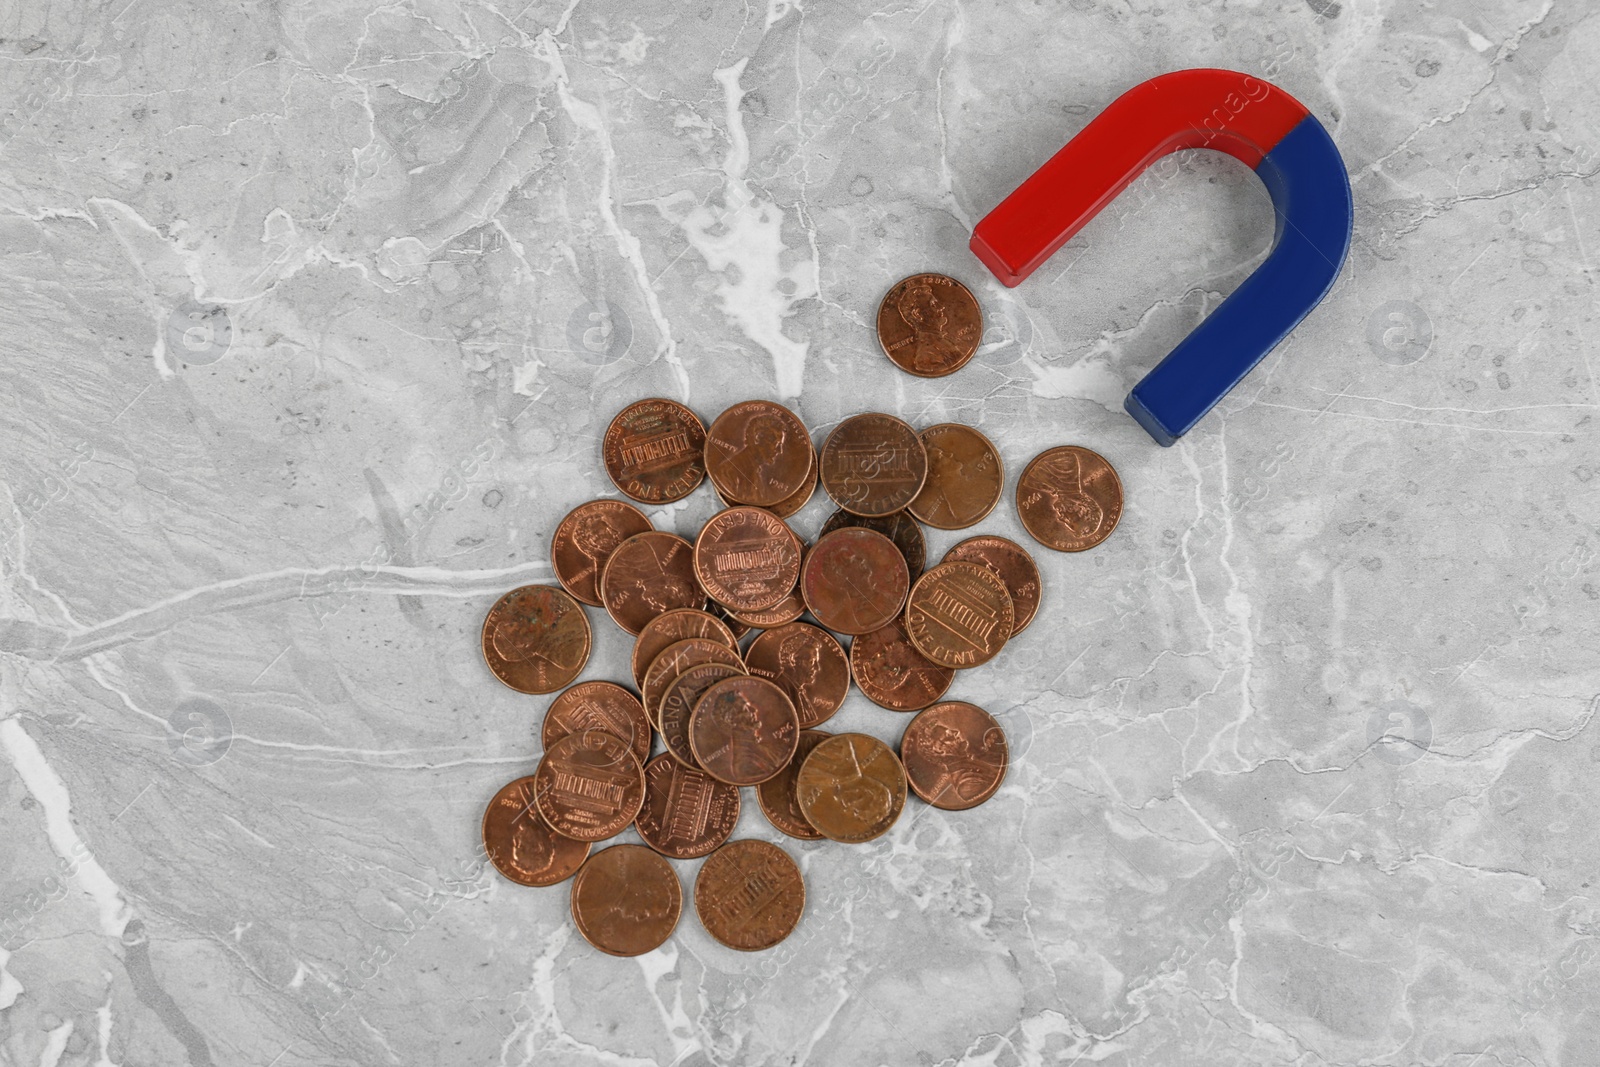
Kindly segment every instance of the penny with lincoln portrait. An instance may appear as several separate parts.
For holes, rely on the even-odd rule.
[[[927,451],[913,427],[896,417],[870,411],[845,419],[829,434],[819,454],[820,476],[823,488],[839,507],[860,516],[881,517],[906,508],[922,489],[928,469]]]
[[[694,567],[701,586],[710,597],[731,610],[751,613],[772,607],[792,591],[799,576],[803,544],[782,519],[760,507],[738,506],[718,513],[705,523],[694,545]]]
[[[971,291],[959,281],[942,274],[926,273],[907,277],[891,288],[882,300],[877,314],[877,335],[885,354],[901,369],[921,378],[943,377],[962,368],[977,351],[984,328],[981,308]]]
[[[792,758],[798,743],[799,726],[794,706],[782,689],[768,680],[749,675],[726,679],[711,686],[697,699],[690,719],[689,740],[697,764],[716,779],[737,786],[757,785],[779,774]]]
[[[903,712],[917,711],[934,703],[948,690],[954,679],[955,670],[935,663],[923,655],[911,641],[902,618],[898,617],[882,628],[855,638],[851,644],[849,655],[852,674],[857,686],[871,701],[889,710]]]
[[[1011,637],[1021,633],[1033,620],[1041,603],[1042,591],[1041,575],[1030,553],[1010,539],[996,535],[979,535],[960,542],[946,553],[941,562],[964,561],[978,563],[990,568],[1002,579],[1012,600],[1014,616]]]
[[[999,653],[1012,633],[1014,613],[1009,594],[999,575],[982,564],[965,562],[945,562],[927,571],[912,590],[907,602],[906,619],[907,632],[917,649],[932,662],[951,668],[969,668],[986,662]]]
[[[481,648],[487,666],[505,686],[526,694],[551,693],[571,683],[583,669],[590,652],[592,637],[589,623],[580,604],[563,589],[545,585],[533,585],[516,588],[500,597],[487,613],[481,634]]]
[[[609,477],[624,494],[643,503],[665,504],[687,497],[705,478],[704,451],[707,431],[697,415],[683,405],[669,399],[649,398],[630,405],[617,414],[606,429],[602,444],[602,458]]]
[[[850,686],[850,667],[848,658],[836,639],[824,630],[806,623],[793,622],[759,634],[745,652],[744,661],[751,674],[776,683],[794,704],[802,731],[817,726],[834,715],[843,704]]]
[[[720,642],[731,648],[737,649],[737,638],[726,623],[708,612],[692,608],[684,608],[667,611],[648,622],[638,636],[632,652],[631,666],[636,685],[642,686],[646,672],[657,656],[669,646],[679,641],[691,638],[704,638]]]
[[[967,702],[953,701],[934,705],[919,713],[906,728],[899,749],[911,789],[932,806],[946,810],[966,810],[984,802],[999,789],[1008,767],[1009,755],[1004,733],[998,722],[984,710]]]
[[[938,529],[960,529],[974,525],[989,514],[1001,498],[1004,486],[1004,471],[998,450],[984,434],[972,427],[954,423],[944,423],[924,429],[919,435],[928,456],[928,472],[922,489],[907,507],[916,518]]]
[[[672,935],[682,911],[683,895],[681,883],[668,861],[644,845],[616,844],[588,858],[573,881],[570,906],[574,922],[583,938],[602,952],[619,957],[637,956],[659,947]]]
[[[797,800],[806,821],[828,839],[845,843],[859,843],[874,839],[890,829],[904,808],[907,792],[907,777],[899,759],[887,745],[875,738],[857,732],[834,735],[816,746],[802,765],[797,778]]]
[[[1094,547],[1110,536],[1120,519],[1123,503],[1123,490],[1115,469],[1097,452],[1078,446],[1057,446],[1038,455],[1024,468],[1016,489],[1017,509],[1024,528],[1038,542],[1057,551],[1080,552]]]
[[[718,492],[730,503],[769,507],[784,503],[803,490],[813,468],[813,447],[806,427],[791,410],[770,401],[752,400],[733,405],[720,414],[708,430],[705,445],[705,466]]]
[[[761,811],[773,826],[788,836],[803,840],[820,840],[823,836],[807,822],[796,797],[797,777],[804,760],[817,745],[834,735],[828,732],[807,729],[801,731],[797,751],[781,773],[757,786],[757,796]]]
[[[730,646],[709,638],[689,638],[671,645],[657,656],[647,671],[642,688],[643,703],[650,722],[658,728],[661,703],[670,684],[691,667],[708,663],[720,663],[733,667],[743,674],[744,664],[736,645]]]
[[[867,517],[856,515],[838,508],[824,521],[819,537],[845,527],[858,527],[873,530],[886,536],[893,542],[906,560],[910,581],[914,581],[922,574],[926,564],[926,537],[917,519],[908,511],[899,511],[884,517]]]
[[[645,766],[645,800],[634,825],[642,839],[655,850],[672,859],[695,859],[711,853],[730,837],[737,823],[741,808],[740,789],[720,782],[700,770],[688,767],[667,753],[661,753]]]
[[[543,746],[548,749],[563,737],[589,729],[602,730],[628,742],[636,759],[643,763],[648,756],[652,738],[651,725],[637,696],[615,683],[592,679],[569,687],[554,699],[544,717],[541,734]]]
[[[704,663],[687,669],[671,682],[660,702],[658,713],[658,726],[666,751],[685,766],[701,769],[691,743],[690,728],[693,711],[700,697],[714,684],[746,673],[743,665],[733,666],[722,663]]]
[[[844,527],[822,537],[808,553],[801,573],[801,594],[806,606],[823,626],[831,630],[849,635],[866,633],[884,626],[901,612],[910,583],[905,559],[891,540],[875,531],[857,527]]]
[[[650,520],[632,505],[616,500],[594,500],[580,505],[568,513],[558,525],[552,537],[551,556],[552,569],[563,588],[582,603],[600,607],[599,582],[606,562],[616,547],[629,537],[652,530]]]
[[[721,944],[738,951],[757,951],[770,948],[783,941],[799,923],[805,904],[805,885],[798,865],[782,848],[759,839],[743,839],[729,843],[712,854],[699,869],[694,888],[694,907],[706,931]]]
[[[588,730],[563,737],[546,750],[534,775],[535,798],[539,811],[556,832],[579,841],[598,841],[616,835],[633,822],[644,799],[643,771],[628,743],[601,730]]]
[[[486,854],[498,871],[512,881],[525,886],[549,886],[564,880],[577,871],[589,854],[590,845],[556,833],[538,811],[534,798],[534,776],[527,776],[516,780],[501,788],[487,805],[482,822],[482,836]]]
[[[629,634],[637,636],[650,621],[670,610],[687,607],[702,609],[707,600],[694,571],[693,550],[687,541],[671,533],[652,531],[631,536],[614,550],[602,573],[600,596],[608,614]]]

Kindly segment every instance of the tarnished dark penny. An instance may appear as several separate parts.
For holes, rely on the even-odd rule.
[[[805,908],[805,886],[798,864],[781,848],[757,838],[732,841],[716,851],[701,865],[694,887],[695,909],[706,931],[721,944],[740,951],[755,951],[771,948],[785,939],[796,927]]]
[[[690,738],[690,727],[693,710],[700,697],[715,683],[745,674],[743,666],[732,666],[720,663],[706,663],[689,668],[670,683],[659,705],[658,727],[668,753],[686,766],[700,769]]]
[[[710,597],[731,610],[746,612],[771,608],[792,591],[799,577],[802,543],[784,521],[763,508],[740,505],[715,514],[703,527],[694,545],[694,565],[701,586]]]
[[[721,495],[730,502],[768,508],[786,501],[802,490],[813,463],[811,442],[805,426],[789,409],[769,401],[753,400],[733,405],[718,416],[707,433],[705,452],[706,469]]]
[[[699,637],[717,641],[737,650],[737,637],[723,620],[708,612],[690,608],[672,610],[656,617],[647,624],[638,636],[632,652],[631,666],[636,684],[642,687],[646,671],[656,657],[670,645],[682,640]]]
[[[903,421],[887,414],[868,412],[845,419],[828,436],[819,454],[820,479],[824,489],[838,506],[855,514],[870,517],[884,516],[906,508],[922,489],[927,471],[927,454],[914,429]]]
[[[480,638],[486,664],[502,683],[524,694],[551,693],[571,683],[583,669],[590,652],[592,636],[588,620],[580,604],[564,590],[554,586],[533,585],[516,588],[500,597],[487,613]]]
[[[897,366],[914,375],[928,378],[945,376],[963,367],[978,349],[983,330],[981,310],[975,297],[962,283],[945,275],[931,273],[908,276],[889,290],[879,307],[876,330],[883,350]]]
[[[641,689],[644,707],[651,723],[658,726],[661,701],[671,683],[691,667],[706,663],[722,663],[743,672],[744,664],[736,644],[731,646],[710,638],[689,638],[669,646],[658,655],[647,670]]]
[[[876,630],[900,613],[910,584],[908,567],[898,548],[884,535],[864,528],[846,527],[822,536],[807,555],[801,574],[801,593],[806,606],[824,627],[851,636]]]
[[[853,639],[849,652],[852,675],[858,688],[873,702],[890,710],[905,712],[919,710],[937,701],[948,690],[954,679],[955,669],[933,663],[917,650],[906,631],[903,618],[896,618],[885,627]]]
[[[837,713],[847,696],[850,683],[850,667],[848,658],[836,639],[826,631],[806,623],[792,622],[758,635],[745,652],[745,663],[751,674],[772,681],[782,689],[795,706],[800,727],[805,730],[819,725]]]
[[[858,527],[873,530],[889,538],[897,547],[906,561],[910,581],[914,582],[924,571],[926,564],[926,537],[919,522],[907,511],[900,511],[884,517],[862,517],[838,508],[823,523],[819,537],[844,527]]]
[[[698,765],[717,779],[736,786],[756,785],[780,773],[792,758],[798,742],[799,727],[796,711],[788,696],[775,683],[753,676],[742,676],[718,682],[701,694],[691,714],[689,734],[692,751]]]
[[[589,853],[590,845],[556,833],[538,811],[534,799],[534,776],[528,776],[509,783],[498,791],[486,808],[482,823],[482,836],[486,854],[499,872],[512,881],[525,886],[549,886],[564,880],[577,871]]]
[[[705,477],[704,450],[707,431],[698,417],[681,403],[661,398],[650,398],[629,405],[615,416],[604,435],[602,447],[603,459],[609,477],[622,492],[636,500],[652,504],[670,503],[689,495]]]
[[[606,562],[618,545],[629,537],[652,530],[650,520],[631,505],[618,500],[595,500],[580,505],[567,514],[558,525],[552,538],[551,563],[556,576],[564,589],[581,602],[593,606],[601,606],[598,584]]]
[[[642,804],[644,792],[643,772],[628,743],[604,731],[590,730],[568,735],[547,748],[535,773],[535,797],[539,811],[555,831],[574,840],[593,842],[614,836],[632,823]]]
[[[563,737],[590,729],[601,730],[628,742],[636,759],[642,764],[648,757],[652,738],[651,725],[637,696],[615,683],[595,680],[578,683],[564,690],[554,699],[544,717],[542,729],[542,744],[547,750]]]
[[[635,824],[637,831],[648,845],[672,859],[695,859],[712,852],[730,837],[738,820],[741,808],[740,789],[721,782],[699,770],[687,767],[664,752],[645,765],[645,800]]]
[[[978,563],[988,567],[1001,577],[1012,600],[1014,615],[1012,637],[1023,631],[1036,616],[1042,597],[1042,583],[1040,573],[1031,555],[1019,545],[1009,539],[995,535],[980,535],[961,542],[945,554],[943,562],[961,561]]]
[[[1097,452],[1077,446],[1060,446],[1041,453],[1028,464],[1019,479],[1016,492],[1017,508],[1024,528],[1036,540],[1047,547],[1064,552],[1084,551],[1101,543],[1112,533],[1121,515],[1123,503],[1122,486],[1114,468]]]
[[[668,861],[647,847],[634,844],[617,844],[592,855],[575,876],[571,893],[571,913],[581,935],[596,948],[610,955],[624,957],[636,956],[656,949],[672,935],[682,910],[683,894],[681,883]]]
[[[919,713],[908,726],[901,740],[900,753],[911,790],[932,806],[946,810],[965,810],[981,804],[996,792],[1004,779],[1009,759],[1005,735],[998,722],[984,710],[969,703],[956,701],[937,704]]]
[[[931,661],[951,668],[969,668],[986,662],[998,654],[1012,633],[1014,614],[1010,596],[1000,576],[982,563],[948,562],[939,564],[924,574],[912,589],[906,607],[906,629],[914,645]]]
[[[817,745],[802,764],[797,781],[797,799],[805,820],[828,839],[846,843],[859,843],[878,837],[890,829],[904,808],[907,790],[906,774],[897,756],[886,744],[870,736],[854,732],[834,736]]]
[[[757,793],[760,809],[771,824],[786,835],[803,840],[819,840],[823,837],[806,820],[795,795],[799,770],[810,751],[833,734],[818,730],[801,730],[799,743],[794,756],[782,772],[758,786]]]
[[[692,546],[682,538],[666,532],[653,531],[632,536],[615,549],[603,570],[600,589],[602,601],[608,613],[629,634],[637,636],[652,619],[670,610],[687,607],[702,609],[707,600],[694,572]]]
[[[988,515],[1000,500],[1004,487],[1004,471],[999,452],[985,435],[968,425],[946,423],[927,428],[919,434],[928,456],[928,473],[922,489],[908,507],[916,518],[938,529],[960,529],[973,525]]]

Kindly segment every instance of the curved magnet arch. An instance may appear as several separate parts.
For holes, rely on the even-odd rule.
[[[1018,285],[1157,159],[1181,148],[1211,148],[1235,156],[1257,172],[1269,192],[1276,218],[1274,244],[1266,259],[1239,287],[1132,389],[1124,407],[1159,444],[1169,447],[1218,402],[1322,300],[1336,280],[1347,254],[1353,226],[1353,205],[1346,167],[1326,129],[1302,104],[1274,85],[1246,74],[1217,69],[1193,69],[1158,76],[1125,92],[976,225],[970,249],[1008,288]]]

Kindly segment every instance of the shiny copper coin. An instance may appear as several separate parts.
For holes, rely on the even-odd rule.
[[[598,584],[606,562],[616,547],[629,537],[652,530],[650,520],[631,505],[618,500],[595,500],[580,505],[567,514],[558,525],[552,538],[551,563],[556,576],[564,589],[581,602],[593,606],[601,606]]]
[[[985,435],[970,426],[947,423],[927,428],[918,434],[928,454],[928,474],[922,489],[907,508],[920,520],[939,529],[961,529],[975,524],[991,512],[1003,494],[1004,474],[999,452]]]
[[[1017,508],[1024,528],[1036,541],[1057,551],[1076,552],[1090,549],[1105,540],[1112,533],[1122,513],[1123,499],[1122,485],[1113,467],[1097,452],[1077,446],[1059,446],[1039,454],[1027,465],[1019,479],[1016,492]]]
[[[845,843],[859,843],[881,836],[895,823],[904,807],[907,790],[906,774],[897,756],[885,743],[862,733],[845,733],[829,738],[816,746],[802,765],[797,780],[797,800],[806,820],[828,839]]]
[[[802,543],[784,521],[762,507],[740,506],[721,511],[705,523],[694,545],[694,566],[701,586],[711,598],[734,611],[758,611],[772,607],[792,591],[799,577]]]
[[[908,726],[901,740],[900,755],[912,790],[931,805],[946,810],[966,810],[984,802],[999,789],[1009,764],[1008,747],[1001,725],[983,709],[969,703],[956,701],[937,704],[919,713]]]
[[[733,667],[743,674],[744,664],[737,646],[706,638],[690,638],[673,644],[659,654],[647,670],[642,689],[643,703],[651,723],[658,726],[661,702],[670,684],[691,667],[706,663],[720,663]]]
[[[995,535],[980,535],[961,542],[945,554],[943,562],[961,561],[978,563],[990,568],[1002,579],[1012,600],[1014,614],[1012,637],[1024,630],[1035,617],[1042,598],[1042,583],[1040,573],[1031,555],[1019,545],[1009,539]]]
[[[623,542],[612,554],[603,571],[600,589],[602,601],[609,615],[628,633],[637,636],[649,622],[659,615],[678,608],[704,608],[706,599],[694,572],[692,547],[681,538],[667,532],[654,531],[636,535]]]
[[[812,445],[805,425],[789,409],[769,401],[754,400],[732,405],[715,420],[707,433],[705,449],[706,469],[721,495],[730,502],[769,508],[786,501],[802,489],[812,465]]]
[[[810,469],[800,489],[784,500],[769,506],[764,509],[781,518],[786,519],[801,510],[814,494],[818,481],[816,453],[814,446],[811,451],[811,460]],[[713,489],[719,501],[724,508],[740,506],[739,502],[729,498],[720,491],[713,481]]]
[[[850,667],[848,658],[836,639],[826,631],[805,623],[793,622],[760,634],[745,652],[745,664],[752,675],[772,681],[782,689],[794,704],[802,730],[820,725],[837,712],[847,696],[850,683]]]
[[[906,508],[922,489],[927,471],[927,452],[915,431],[906,422],[886,414],[871,412],[853,416],[840,423],[828,436],[819,454],[820,477],[824,489],[839,507],[858,515],[873,517],[888,515]]]
[[[822,625],[841,634],[861,634],[880,628],[901,612],[910,583],[906,561],[893,543],[879,532],[848,526],[821,537],[808,554],[801,574],[801,593],[807,607]]]
[[[798,804],[796,789],[798,774],[805,759],[816,746],[833,735],[823,730],[801,730],[798,747],[794,756],[782,772],[757,786],[757,794],[760,808],[770,823],[785,835],[803,840],[821,840],[822,836],[806,819]]]
[[[558,835],[537,810],[534,798],[534,776],[528,776],[509,783],[498,791],[486,808],[482,823],[482,835],[486,854],[499,872],[512,881],[525,886],[547,886],[563,881],[579,869],[590,851],[590,844]]]
[[[720,663],[706,663],[689,668],[670,683],[659,705],[658,724],[664,744],[669,754],[686,766],[700,769],[690,738],[690,726],[693,711],[700,697],[713,685],[726,679],[740,676],[745,673],[743,666],[732,666]]]
[[[603,731],[590,730],[565,736],[546,750],[535,773],[535,797],[539,811],[556,832],[579,841],[593,842],[616,835],[632,823],[642,804],[644,792],[643,772],[628,743]]]
[[[714,777],[735,786],[756,785],[782,772],[797,748],[799,728],[796,710],[787,695],[775,683],[753,676],[742,676],[718,682],[705,691],[696,703],[690,719],[689,737],[696,763]]]
[[[743,839],[729,843],[712,854],[699,869],[694,888],[694,906],[704,928],[718,942],[737,951],[756,951],[771,948],[785,939],[798,924],[805,906],[805,886],[798,864],[781,848],[759,839]]]
[[[962,283],[945,275],[928,273],[905,278],[889,290],[879,307],[876,330],[883,350],[896,365],[915,376],[930,378],[948,375],[964,366],[978,350],[983,330],[981,310],[975,297]]]
[[[939,700],[953,682],[955,670],[929,661],[914,645],[906,631],[903,618],[897,618],[880,629],[853,639],[849,652],[852,674],[857,686],[873,702],[890,710],[905,712],[919,710]]]
[[[678,500],[690,494],[705,478],[704,451],[706,436],[704,424],[691,410],[672,400],[654,398],[639,401],[621,410],[606,429],[602,446],[604,464],[611,480],[625,494],[643,503],[662,504]]]
[[[571,683],[583,669],[590,652],[592,636],[587,617],[578,602],[565,591],[554,586],[533,585],[516,588],[500,597],[488,612],[481,633],[482,650],[487,665],[501,682],[518,692],[533,694],[551,693]]]
[[[652,737],[651,725],[637,696],[612,682],[595,680],[578,683],[562,691],[551,704],[545,715],[542,728],[542,744],[547,750],[563,737],[590,729],[601,730],[628,742],[635,757],[641,764],[648,758]]]
[[[643,845],[618,844],[593,855],[578,872],[571,890],[571,913],[581,935],[596,948],[610,955],[625,957],[640,955],[658,948],[671,936],[681,913],[683,900],[682,885],[668,861]]]
[[[636,829],[647,844],[672,859],[695,859],[712,852],[731,836],[739,817],[741,806],[740,789],[721,782],[699,770],[687,767],[670,755],[663,752],[645,766],[645,801],[636,821]]]
[[[906,630],[913,643],[928,659],[947,667],[966,668],[985,663],[999,653],[1012,633],[1014,612],[1007,588],[997,573],[979,563],[944,562],[926,572],[913,588],[906,604]]]
[[[708,612],[691,608],[667,611],[648,622],[638,636],[632,652],[631,665],[636,684],[642,687],[646,671],[656,657],[670,645],[689,638],[704,638],[717,641],[737,650],[737,637],[723,620]]]
[[[858,527],[873,530],[889,538],[897,547],[906,561],[910,581],[914,582],[924,571],[926,564],[926,538],[921,526],[909,511],[901,511],[884,517],[862,517],[838,508],[823,523],[819,537],[845,527]]]

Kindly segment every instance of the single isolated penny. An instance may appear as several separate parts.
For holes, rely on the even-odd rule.
[[[643,503],[660,504],[673,502],[689,495],[705,479],[704,451],[707,431],[698,417],[684,405],[667,399],[651,398],[627,406],[613,418],[604,435],[602,448],[604,465],[611,480],[624,494]]]
[[[740,676],[746,673],[743,665],[736,666],[720,663],[705,663],[690,668],[670,683],[660,703],[658,713],[658,725],[666,751],[685,766],[701,770],[691,742],[690,729],[693,711],[699,699],[711,686],[727,679]]]
[[[732,834],[741,810],[740,789],[721,782],[699,770],[687,767],[669,754],[662,753],[645,765],[645,800],[634,825],[642,839],[655,850],[672,859],[695,859],[706,855],[722,845]]]
[[[890,829],[904,808],[907,790],[906,774],[897,756],[888,746],[875,738],[857,732],[834,735],[816,746],[802,765],[797,780],[797,800],[807,822],[828,839],[845,843],[860,843],[876,838]]]
[[[736,645],[730,646],[709,638],[689,638],[671,645],[660,653],[647,669],[642,691],[644,708],[652,724],[658,726],[661,703],[670,684],[691,667],[707,663],[720,663],[733,667],[740,673],[744,673],[744,663]]]
[[[949,530],[969,527],[986,517],[1001,499],[1004,486],[1004,471],[998,451],[986,436],[974,428],[962,424],[946,423],[927,428],[919,434],[928,456],[928,473],[921,491],[907,507],[916,518],[936,528]]]
[[[558,525],[552,538],[551,563],[556,577],[565,590],[584,604],[600,607],[599,583],[606,561],[621,542],[634,535],[650,531],[652,527],[647,517],[632,505],[616,500],[595,500],[580,505],[568,513]]]
[[[1014,617],[1011,637],[1021,632],[1033,621],[1040,605],[1042,594],[1042,580],[1035,561],[1027,551],[1010,539],[994,535],[980,535],[960,542],[946,553],[942,562],[974,562],[988,567],[1002,578],[1013,604]]]
[[[919,713],[908,726],[901,740],[900,752],[911,789],[927,803],[945,810],[965,810],[981,804],[996,792],[1004,779],[1009,759],[1007,743],[1001,725],[983,709],[969,703],[956,701],[937,704]]]
[[[699,583],[711,598],[733,611],[758,611],[773,607],[792,591],[799,577],[803,544],[784,521],[761,507],[737,506],[715,514],[703,527],[694,545],[694,564]]]
[[[857,515],[872,517],[885,516],[906,508],[922,489],[927,471],[927,453],[915,430],[904,421],[886,414],[871,412],[848,417],[829,434],[819,454],[821,485],[838,506]]]
[[[547,750],[563,737],[586,730],[601,730],[629,743],[633,755],[641,764],[648,758],[652,738],[651,725],[637,696],[617,684],[607,681],[592,680],[576,684],[562,691],[551,704],[543,720],[542,743]]]
[[[694,571],[692,545],[672,533],[652,531],[632,536],[614,550],[603,571],[600,589],[601,599],[608,613],[626,632],[637,637],[651,620],[668,611],[685,607],[703,609],[706,599]]]
[[[718,682],[702,693],[691,714],[689,735],[692,751],[699,766],[718,780],[737,786],[757,785],[781,772],[793,756],[798,743],[799,725],[794,705],[780,688],[770,681],[752,676],[740,676]]]
[[[1059,446],[1039,454],[1027,465],[1017,483],[1016,498],[1020,520],[1030,536],[1047,547],[1062,552],[1082,552],[1103,542],[1115,528],[1122,512],[1123,490],[1115,469],[1099,453],[1077,446]]]
[[[986,662],[999,653],[1012,633],[1014,612],[1007,588],[998,574],[980,563],[953,562],[937,564],[920,578],[907,599],[906,631],[920,652],[935,663],[952,668],[969,668]]]
[[[775,828],[788,836],[803,840],[821,840],[822,836],[806,819],[800,808],[796,794],[798,773],[805,759],[816,746],[834,735],[822,730],[801,730],[799,743],[794,756],[782,772],[757,786],[757,795],[760,808],[767,819]]]
[[[721,944],[739,951],[755,951],[771,948],[785,939],[796,928],[804,910],[805,888],[799,866],[782,848],[759,839],[743,839],[731,842],[716,851],[703,863],[695,881],[694,900],[696,911],[706,931]]]
[[[737,638],[725,622],[708,612],[692,608],[682,608],[666,612],[647,623],[638,636],[632,652],[631,667],[636,684],[642,687],[646,671],[658,655],[669,646],[679,641],[691,638],[704,638],[717,641],[737,650]]]
[[[826,631],[806,623],[794,622],[761,633],[745,652],[745,664],[752,675],[772,681],[780,687],[794,704],[802,731],[819,725],[837,713],[847,696],[850,683],[850,666],[848,658],[836,639]]]
[[[909,586],[909,571],[899,550],[885,535],[863,528],[846,526],[822,537],[807,555],[801,574],[801,592],[806,606],[824,627],[851,636],[878,629],[900,614]]]
[[[884,627],[853,639],[849,653],[852,675],[858,688],[873,702],[890,710],[904,712],[916,711],[935,703],[948,690],[954,679],[955,669],[936,664],[923,655],[911,641],[902,618],[896,618]]]
[[[962,283],[942,274],[916,274],[897,283],[885,296],[878,311],[877,330],[881,346],[890,359],[903,370],[920,377],[942,377],[962,368],[978,349],[983,330],[981,310],[975,297]]]
[[[643,771],[627,742],[600,730],[590,730],[565,736],[546,750],[535,773],[535,797],[538,809],[556,832],[579,841],[594,842],[616,835],[633,822],[644,799]]]
[[[485,662],[498,679],[510,688],[526,694],[551,693],[571,683],[583,669],[590,653],[592,634],[582,606],[569,594],[556,586],[532,585],[517,588],[499,597],[488,613],[482,628],[481,641]]]
[[[752,400],[733,405],[718,416],[707,433],[705,449],[706,470],[722,497],[730,503],[769,507],[783,503],[802,490],[813,465],[813,448],[807,429],[791,410],[770,401]]]
[[[885,517],[867,517],[855,515],[841,508],[833,512],[823,524],[819,537],[845,527],[858,527],[873,530],[886,536],[893,542],[906,560],[910,581],[914,581],[922,574],[926,564],[926,538],[921,526],[909,511],[900,511]]]
[[[668,861],[643,845],[621,844],[609,847],[589,858],[575,877],[571,893],[571,913],[581,935],[598,950],[614,956],[637,956],[659,947],[671,936],[681,913],[683,898],[681,883]]]
[[[482,824],[482,835],[486,853],[498,871],[512,881],[525,886],[549,886],[564,880],[577,871],[589,853],[590,845],[556,833],[538,811],[534,799],[534,776],[528,776],[509,783],[498,791],[486,808]]]

